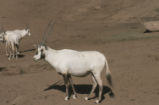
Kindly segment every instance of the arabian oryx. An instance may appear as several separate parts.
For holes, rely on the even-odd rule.
[[[49,47],[44,44],[42,44],[37,46],[37,51],[36,55],[34,55],[33,59],[36,61],[41,59],[45,59],[49,64],[53,66],[58,73],[63,76],[64,81],[66,88],[66,95],[65,100],[67,100],[70,98],[69,93],[69,83],[72,87],[73,91],[73,98],[75,99],[77,96],[73,83],[71,76],[77,76],[81,77],[90,74],[92,75],[93,82],[93,86],[91,91],[87,98],[86,96],[84,100],[88,100],[92,98],[91,97],[98,83],[99,87],[99,96],[95,103],[97,103],[101,102],[103,86],[102,84],[101,73],[104,68],[106,68],[106,77],[110,85],[112,85],[111,74],[110,69],[109,71],[108,63],[104,55],[101,53],[97,51],[77,51],[69,49],[56,50]]]
[[[27,29],[17,30],[6,31],[0,34],[3,36],[3,40],[4,40],[6,44],[5,48],[6,46],[6,55],[8,56],[9,60],[13,57],[13,58],[16,57],[17,59],[18,55],[19,51],[18,53],[19,45],[19,44],[23,37],[27,36],[26,35],[30,36],[31,35],[30,30],[31,29],[25,28]]]

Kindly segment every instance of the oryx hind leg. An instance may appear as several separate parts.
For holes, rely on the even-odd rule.
[[[87,96],[89,97],[85,97],[85,101],[86,100],[92,99],[91,98],[97,86],[97,82],[93,74],[92,75],[93,84],[92,89],[89,95]]]
[[[12,56],[12,48],[11,43],[8,43],[8,48],[7,46],[8,52],[8,60],[11,60]]]
[[[101,74],[99,73],[95,74],[94,73],[95,80],[96,78],[97,83],[99,86],[99,91],[98,100],[97,98],[96,103],[100,103],[102,99],[103,86],[102,83]]]

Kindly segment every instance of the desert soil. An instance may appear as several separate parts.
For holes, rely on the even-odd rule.
[[[4,44],[0,43],[1,48],[0,63],[0,105],[83,105],[94,105],[95,99],[93,99],[85,102],[84,97],[88,95],[91,89],[92,81],[90,76],[81,78],[77,77],[73,77],[73,79],[78,96],[75,100],[71,98],[69,101],[64,101],[65,93],[65,87],[61,76],[57,74],[55,70],[47,63],[43,60],[36,62],[32,59],[35,52],[33,45],[38,43],[42,40],[43,34],[49,21],[52,19],[56,21],[53,29],[47,37],[47,45],[55,49],[72,49],[81,51],[86,50],[96,50],[102,52],[107,58],[112,74],[114,84],[113,88],[108,85],[106,80],[104,70],[102,74],[103,85],[104,83],[103,99],[100,105],[157,105],[159,101],[159,32],[149,33],[144,33],[145,30],[141,22],[159,19],[159,1],[157,0],[106,0],[31,0],[0,0],[0,26],[4,26],[5,30],[22,29],[27,25],[30,27],[32,35],[29,37],[25,37],[22,41],[20,47],[21,56],[16,60],[9,61],[5,55]],[[115,96],[112,98],[109,93],[110,89],[111,87]]]

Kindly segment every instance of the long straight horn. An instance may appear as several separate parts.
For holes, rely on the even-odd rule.
[[[0,30],[0,32],[5,32],[5,30],[3,26],[4,25],[1,25]]]
[[[43,45],[46,43],[47,38],[48,34],[49,36],[51,32],[55,23],[55,20],[54,22],[52,18],[51,20],[48,24],[44,33],[43,36],[42,40],[40,44]]]
[[[24,29],[29,29],[29,25],[27,23],[25,26],[26,28]]]

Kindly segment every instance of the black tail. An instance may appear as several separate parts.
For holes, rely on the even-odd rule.
[[[113,84],[111,74],[107,74],[106,77],[109,84],[109,85],[113,86]]]
[[[106,77],[109,84],[109,85],[113,86],[112,80],[111,73],[109,69],[109,67],[107,61],[105,62],[106,70]]]

